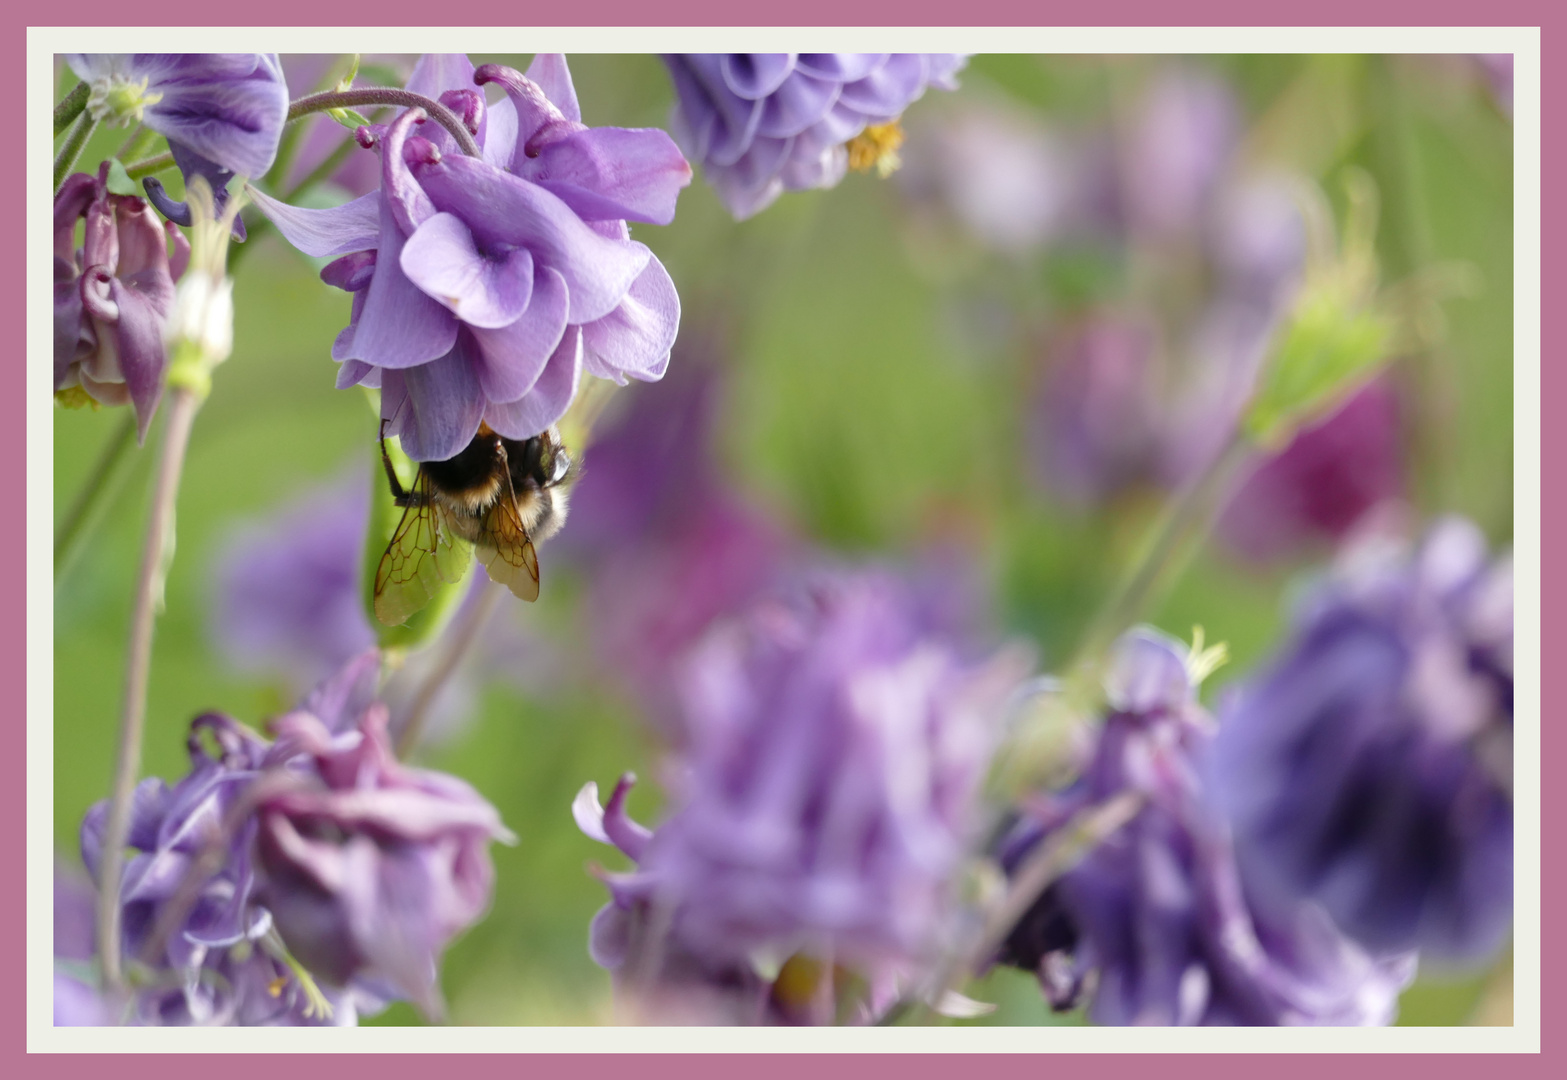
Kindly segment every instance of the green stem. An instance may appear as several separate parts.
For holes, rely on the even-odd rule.
[[[90,89],[86,81],[80,81],[56,106],[54,112],[54,136],[58,137],[83,111],[90,95]]]
[[[149,151],[158,138],[158,134],[144,125],[138,125],[131,134],[121,145],[114,155],[122,162],[140,157]]]
[[[56,582],[60,580],[65,570],[74,560],[80,538],[85,534],[85,527],[95,521],[102,508],[101,498],[119,486],[113,482],[119,474],[127,452],[133,444],[136,428],[135,417],[127,410],[120,424],[109,437],[57,530],[54,543],[54,562]]]
[[[408,715],[396,737],[396,755],[405,761],[417,747],[432,704],[439,692],[446,684],[494,610],[502,590],[493,583],[487,582],[464,620],[448,630],[448,642],[435,667],[420,686],[412,702]]]
[[[333,109],[363,106],[390,106],[421,109],[451,134],[464,154],[473,157],[481,157],[481,152],[475,139],[458,117],[438,101],[405,90],[371,87],[312,94],[291,103],[286,118],[286,123],[291,123],[309,114]]]
[[[89,113],[83,110],[70,129],[65,141],[55,159],[53,173],[54,177],[53,186],[57,196],[65,178],[69,175],[89,137],[95,128],[98,121]]]
[[[127,175],[133,180],[137,180],[164,170],[173,167],[175,163],[171,151],[160,154],[126,166]]]
[[[183,387],[170,387],[164,438],[134,598],[115,770],[99,868],[96,923],[105,990],[115,997],[124,993],[125,984],[121,952],[120,889],[134,790],[139,772],[155,614],[161,600],[172,545],[176,497],[191,428],[200,404],[200,396]]]

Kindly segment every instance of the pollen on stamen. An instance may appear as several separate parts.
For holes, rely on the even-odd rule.
[[[64,408],[73,410],[87,408],[96,411],[100,408],[100,403],[89,395],[79,384],[57,391],[54,396],[57,404]]]
[[[284,975],[275,978],[268,983],[268,993],[274,998],[280,997],[282,992],[288,981],[288,976]]]
[[[904,141],[904,133],[899,122],[894,120],[887,123],[868,126],[846,144],[849,167],[858,172],[869,172],[873,167],[880,177],[885,179],[902,164],[898,151]]]

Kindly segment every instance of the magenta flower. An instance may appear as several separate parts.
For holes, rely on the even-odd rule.
[[[109,194],[107,186],[107,162],[95,177],[77,173],[66,180],[54,203],[54,386],[57,393],[77,388],[99,404],[131,404],[137,416],[139,438],[144,438],[161,397],[168,358],[162,330],[173,304],[175,279],[181,275],[189,255],[189,244],[173,224],[161,224],[143,199]],[[86,219],[84,246],[74,249],[77,221]],[[172,261],[168,250],[171,239],[175,247]]]
[[[746,219],[770,205],[782,192],[834,187],[850,165],[850,143],[871,127],[893,123],[929,86],[956,89],[955,76],[967,60],[958,54],[670,54],[663,57],[678,95],[671,122],[683,150],[703,164],[704,176],[736,219]]]
[[[565,60],[541,53],[525,76],[496,64],[475,71],[465,57],[425,56],[416,67],[407,89],[441,101],[462,117],[482,149],[482,157],[463,156],[451,135],[410,109],[382,129],[360,129],[361,140],[381,151],[381,190],[331,210],[296,209],[256,193],[257,203],[292,244],[313,257],[335,257],[322,278],[355,294],[351,319],[333,347],[341,386],[379,386],[387,429],[416,460],[444,460],[467,446],[482,421],[509,439],[537,436],[565,413],[584,373],[624,383],[630,377],[652,382],[663,375],[678,326],[680,303],[668,275],[646,246],[630,239],[627,221],[669,223],[679,190],[690,180],[690,169],[666,133],[651,129],[589,128],[583,125]],[[476,86],[493,82],[505,89],[506,100],[489,110]]]

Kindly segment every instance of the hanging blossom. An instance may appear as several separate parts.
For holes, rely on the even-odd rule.
[[[78,173],[67,178],[54,202],[54,389],[62,404],[130,404],[136,413],[139,437],[144,439],[161,397],[168,356],[163,330],[174,305],[175,280],[183,274],[190,257],[189,241],[170,223],[161,224],[143,199],[108,192],[108,162],[103,163],[96,177]],[[84,245],[75,249],[75,229],[85,219]]]
[[[1512,731],[1513,727],[1513,591],[1511,558],[1492,561],[1477,527],[1456,517],[1439,523],[1415,549],[1381,538],[1350,546],[1336,572],[1308,598],[1282,651],[1225,703],[1215,751],[1214,786],[1234,823],[1236,842],[1248,883],[1267,899],[1312,896],[1350,934],[1374,949],[1418,948],[1426,955],[1457,962],[1482,962],[1501,946],[1511,925],[1513,893]]]
[[[573,806],[579,825],[590,837],[616,846],[639,864],[631,875],[604,875],[613,897],[591,925],[590,951],[599,964],[635,979],[650,954],[663,956],[662,982],[693,979],[766,995],[756,1015],[831,1022],[834,972],[866,980],[861,1018],[879,1013],[908,979],[924,973],[950,941],[953,884],[975,827],[977,789],[998,738],[1004,703],[1026,671],[1020,654],[1006,651],[983,663],[960,659],[951,642],[929,631],[916,598],[889,575],[864,574],[823,579],[790,599],[762,601],[740,622],[718,628],[691,654],[679,675],[690,743],[682,755],[673,813],[655,833],[635,824],[623,811],[631,777],[622,778],[606,810],[599,810],[596,785],[587,784]]]
[[[361,127],[356,136],[381,154],[381,189],[332,210],[293,208],[256,192],[257,203],[292,244],[309,255],[336,259],[321,272],[324,281],[354,293],[351,320],[332,348],[340,367],[338,385],[379,387],[386,426],[415,460],[443,460],[466,448],[482,422],[509,439],[525,439],[545,430],[565,413],[584,373],[614,381],[661,379],[679,324],[679,302],[671,278],[646,246],[629,238],[628,221],[668,224],[691,171],[668,135],[655,129],[587,128],[563,56],[541,53],[525,76],[500,64],[474,68],[463,55],[422,57],[406,89],[440,101],[461,118],[482,149],[481,158],[462,155],[450,133],[408,109],[386,126]],[[477,87],[494,82],[506,92],[505,101],[490,109]]]
[[[1391,1020],[1400,990],[1414,977],[1413,955],[1371,955],[1342,934],[1316,905],[1301,903],[1263,910],[1253,907],[1241,881],[1224,824],[1208,805],[1202,783],[1203,760],[1212,737],[1212,720],[1196,701],[1195,688],[1207,659],[1150,630],[1126,633],[1116,645],[1106,682],[1109,711],[1081,777],[1066,791],[1041,793],[1026,803],[999,850],[1003,867],[1013,875],[1042,842],[1070,835],[1074,819],[1121,796],[1136,799],[1134,817],[1097,842],[1044,892],[1008,935],[996,960],[1036,973],[1051,1007],[1068,1010],[1090,996],[1089,1018],[1104,1025],[1170,1025],[1385,1024]]]
[[[955,54],[668,54],[663,57],[678,95],[670,123],[686,154],[703,163],[704,176],[736,219],[745,219],[768,207],[782,192],[834,187],[851,167],[861,170],[876,168],[885,176],[897,166],[902,134],[897,118],[931,86],[955,90],[955,74],[966,64],[966,56]]]
[[[494,809],[461,780],[402,766],[393,760],[386,734],[386,707],[374,699],[379,656],[364,652],[308,695],[299,708],[273,722],[279,738],[271,743],[226,715],[208,713],[191,723],[191,773],[171,787],[156,778],[141,782],[135,793],[128,843],[133,850],[121,885],[124,954],[151,967],[134,984],[130,1023],[187,1025],[354,1024],[360,1012],[378,1010],[388,998],[410,998],[432,1016],[440,1013],[435,963],[448,941],[483,913],[494,881],[487,843],[509,837]],[[108,809],[105,801],[89,810],[81,830],[82,861],[96,878]],[[186,904],[181,893],[192,885],[196,891]],[[190,870],[203,859],[212,869]]]
[[[74,73],[91,86],[87,109],[100,121],[141,124],[164,136],[187,184],[197,174],[206,177],[214,193],[220,216],[226,199],[226,185],[235,176],[260,177],[273,165],[290,99],[277,54],[69,54],[64,58]],[[171,199],[155,177],[143,181],[148,197],[164,216],[181,225],[191,225],[189,205]],[[234,235],[243,241],[244,225],[235,218]]]

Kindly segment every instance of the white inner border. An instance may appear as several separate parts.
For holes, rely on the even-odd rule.
[[[754,1051],[857,1052],[1540,1052],[1541,400],[1540,28],[825,28],[434,28],[29,28],[27,32],[27,266],[44,267],[51,251],[53,55],[69,51],[211,51],[240,40],[266,52],[457,52],[480,43],[484,52],[619,52],[753,50],[931,51],[1077,53],[1282,53],[1327,52],[1514,53],[1514,292],[1515,714],[1531,720],[1515,730],[1515,835],[1514,1024],[1513,1028],[1234,1029],[1012,1028],[775,1029],[497,1028],[55,1029],[52,1024],[53,797],[52,375],[52,300],[50,279],[40,271],[27,277],[27,902],[27,1048],[29,1052],[214,1051],[355,1052],[721,1052]]]

